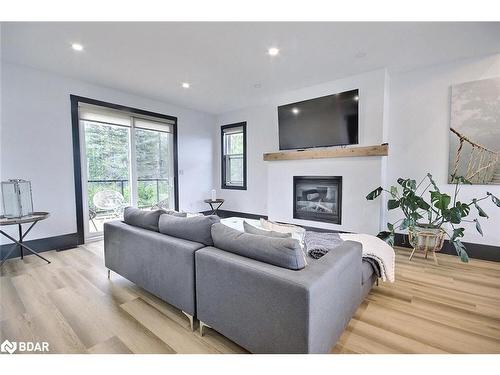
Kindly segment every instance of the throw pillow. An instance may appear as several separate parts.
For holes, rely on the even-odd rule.
[[[170,215],[180,217],[187,217],[187,213],[185,212],[181,212],[171,209],[162,209],[164,213]]]
[[[293,270],[298,270],[303,269],[306,265],[301,248],[297,240],[290,238],[281,238],[269,237],[242,232],[219,223],[213,225],[211,230],[214,243],[215,246],[223,250],[266,263]]]
[[[124,222],[130,225],[158,232],[160,230],[158,225],[160,216],[164,213],[163,210],[160,209],[152,211],[147,211],[132,207],[126,207],[124,210]]]
[[[265,229],[261,229],[254,226],[245,221],[243,222],[244,232],[252,234],[266,236],[271,237],[284,238],[288,238],[292,237],[292,233],[283,233]]]
[[[181,217],[165,214],[160,216],[159,223],[159,232],[165,234],[175,237],[201,243],[207,246],[212,246],[213,244],[211,233],[211,228],[212,224],[221,222],[220,221],[219,217],[215,215],[205,216]]]
[[[278,223],[268,220],[261,218],[260,223],[264,229],[282,233],[291,233],[293,238],[298,239],[302,244],[304,237],[305,233],[305,229],[295,225]]]

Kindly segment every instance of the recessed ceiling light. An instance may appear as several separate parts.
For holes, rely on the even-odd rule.
[[[361,51],[355,54],[355,58],[359,58],[357,59],[363,58],[367,56],[367,53],[363,51]]]
[[[182,87],[188,89],[186,88],[190,88],[190,84],[186,82],[183,82],[182,85]]]
[[[297,108],[295,107],[291,109],[292,113],[296,115],[299,114],[300,110]]]
[[[82,45],[78,43],[73,43],[71,46],[73,50],[78,51],[83,51],[84,48],[83,45]]]
[[[255,83],[257,84],[254,84],[254,88],[259,89],[263,86],[259,83]]]
[[[279,49],[275,47],[272,47],[268,49],[268,54],[271,56],[277,56],[279,53]]]

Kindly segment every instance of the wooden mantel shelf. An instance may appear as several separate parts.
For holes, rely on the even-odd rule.
[[[337,158],[342,157],[351,157],[374,156],[388,156],[388,144],[387,143],[380,145],[357,147],[342,147],[318,149],[311,149],[300,151],[288,151],[265,153],[263,156],[264,161],[298,160],[307,159]]]

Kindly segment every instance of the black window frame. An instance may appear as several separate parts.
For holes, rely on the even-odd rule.
[[[83,197],[82,193],[83,187],[81,178],[82,174],[81,167],[81,153],[80,130],[79,103],[84,103],[145,116],[169,120],[175,122],[172,124],[174,167],[174,198],[175,210],[179,210],[179,187],[178,152],[178,138],[177,127],[178,121],[177,117],[158,113],[118,104],[103,101],[81,96],[70,94],[73,150],[74,179],[77,231],[77,246],[85,243],[83,208]]]
[[[247,190],[247,141],[246,122],[240,122],[238,123],[229,124],[221,126],[221,135],[220,139],[221,145],[221,189],[242,190]],[[243,130],[243,185],[241,186],[226,185],[226,159],[224,147],[224,139],[225,131],[232,128],[240,128],[240,126]]]

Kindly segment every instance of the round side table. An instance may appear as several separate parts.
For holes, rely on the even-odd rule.
[[[217,215],[218,210],[222,205],[224,203],[224,199],[218,199],[214,200],[210,199],[205,199],[204,202],[209,204],[212,210],[211,215]],[[216,205],[215,207],[213,206]]]
[[[42,256],[38,254],[38,252],[34,250],[25,244],[24,244],[23,240],[26,236],[36,224],[40,221],[47,219],[50,215],[48,212],[33,212],[33,214],[31,215],[19,218],[7,218],[3,216],[0,216],[0,227],[12,225],[18,225],[19,240],[17,240],[11,236],[0,229],[0,233],[7,238],[14,242],[10,250],[0,264],[1,268],[6,261],[10,256],[18,247],[20,250],[20,256],[22,260],[24,256],[24,249],[42,259],[50,264],[51,262]],[[31,224],[27,230],[23,234],[22,224]]]

